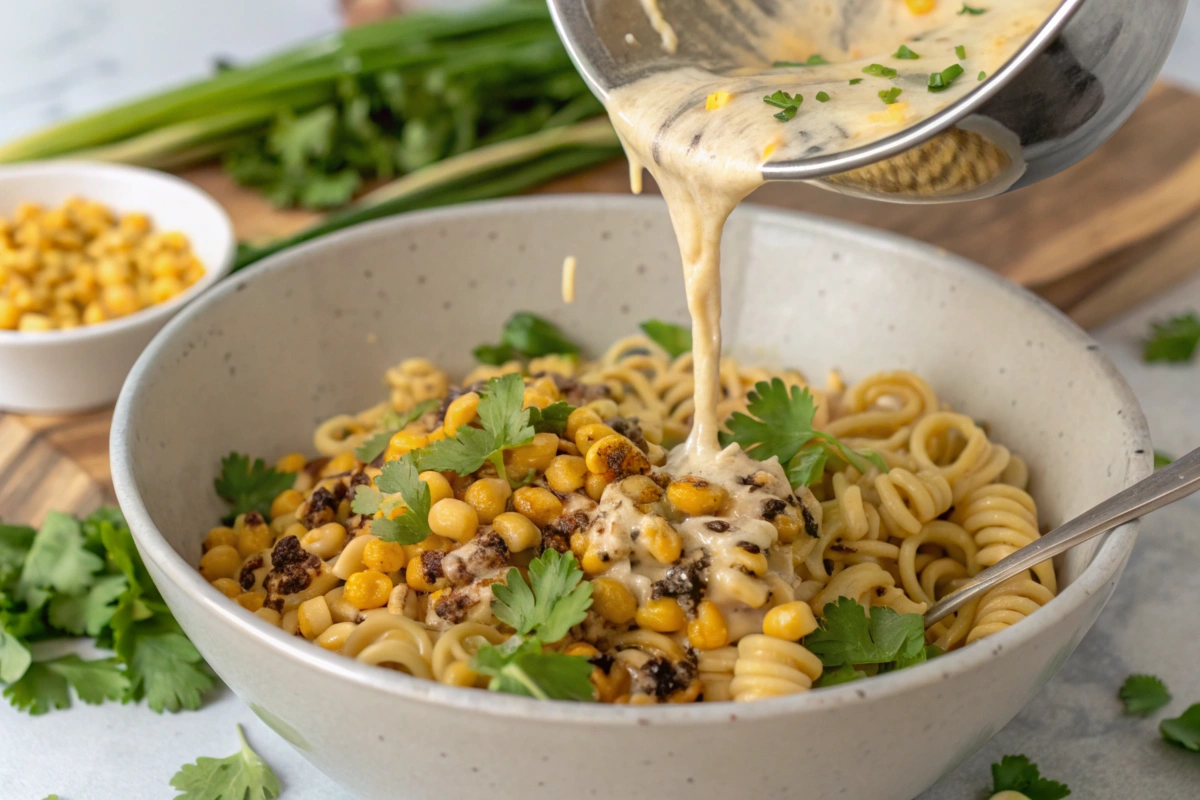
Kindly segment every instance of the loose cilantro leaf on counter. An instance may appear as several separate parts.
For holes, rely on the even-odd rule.
[[[512,315],[503,327],[500,345],[481,345],[472,350],[476,359],[483,363],[496,366],[518,358],[530,359],[554,354],[574,356],[579,354],[580,348],[566,337],[564,333],[553,323],[541,317],[528,312],[519,312]]]
[[[878,95],[885,105],[891,105],[897,102],[899,95],[902,94],[902,89],[898,87],[893,87],[887,90],[882,90],[878,92]]]
[[[764,96],[763,102],[774,107],[780,108],[781,111],[772,116],[778,120],[784,122],[791,120],[795,117],[804,98],[799,94],[792,95],[782,90],[778,90],[771,95]]]
[[[568,418],[575,408],[564,401],[558,401],[542,409],[535,407],[528,408],[529,423],[537,433],[544,433],[548,432],[560,435],[564,433]]]
[[[1147,362],[1185,363],[1191,360],[1200,346],[1200,315],[1193,311],[1173,317],[1165,321],[1154,321],[1151,325],[1151,335],[1143,341],[1143,359]]]
[[[1169,465],[1174,462],[1174,458],[1160,451],[1155,450],[1153,454],[1153,461],[1154,469],[1157,470]]]
[[[401,458],[384,464],[382,472],[375,480],[376,491],[363,486],[356,489],[353,510],[357,513],[372,513],[382,507],[385,516],[371,521],[371,534],[385,541],[408,545],[424,541],[432,532],[427,519],[432,505],[431,493],[428,485],[419,479],[419,473],[412,454],[407,454]],[[380,499],[379,492],[400,495],[404,508],[403,513],[393,519],[389,516],[398,506]],[[376,502],[376,508],[368,511],[366,505],[373,498]]]
[[[956,63],[939,72],[932,73],[929,77],[927,87],[929,92],[938,92],[943,91],[951,86],[954,81],[964,73],[964,68]]]
[[[649,338],[661,347],[673,358],[691,351],[692,347],[691,330],[687,327],[654,319],[641,322],[640,327]]]
[[[971,7],[965,3],[964,3],[961,9],[956,13],[959,15],[980,15],[986,13],[987,9]]]
[[[905,60],[915,60],[920,58],[920,55],[912,50],[903,43],[893,55],[893,58]]]
[[[818,54],[813,54],[806,60],[802,62],[788,61],[777,61],[772,64],[774,68],[803,67],[814,66],[828,64],[828,61]]]
[[[896,69],[879,64],[873,63],[863,68],[862,72],[869,75],[886,78],[892,78],[897,76],[898,72]]]
[[[365,463],[370,463],[385,451],[390,440],[393,435],[411,423],[438,406],[439,401],[435,399],[430,399],[417,404],[407,411],[402,413],[391,412],[383,421],[383,430],[370,438],[355,450],[356,458]]]
[[[1132,675],[1126,679],[1119,692],[1119,697],[1124,703],[1126,713],[1144,715],[1160,709],[1170,701],[1171,695],[1162,680],[1154,676],[1146,675]]]
[[[923,617],[918,614],[900,614],[887,607],[873,607],[869,617],[863,607],[851,598],[841,597],[836,602],[827,604],[819,628],[805,638],[804,645],[828,667],[838,667],[842,665],[887,664],[898,661],[897,668],[924,661],[926,656]]]
[[[776,456],[789,472],[789,479],[795,478],[793,486],[802,485],[795,481],[813,482],[820,477],[815,455],[800,452],[811,443],[841,457],[861,472],[867,472],[872,464],[885,473],[888,466],[876,452],[853,450],[831,435],[813,428],[816,406],[808,389],[793,386],[790,390],[778,377],[769,382],[759,382],[747,398],[747,414],[736,412],[726,421],[727,432],[720,434],[723,446],[736,442],[751,456],[761,461]]]
[[[1023,755],[1007,755],[998,763],[992,764],[993,785],[992,794],[1010,790],[1024,795],[1031,800],[1060,800],[1072,794],[1066,785],[1041,777],[1038,767]]]
[[[1194,704],[1178,717],[1164,720],[1160,725],[1160,732],[1167,741],[1192,751],[1200,752],[1200,704]]]
[[[292,487],[294,480],[294,473],[279,472],[266,466],[262,459],[250,460],[249,456],[234,451],[222,459],[220,476],[214,481],[216,493],[232,507],[225,519],[230,522],[239,515],[251,511],[258,511],[267,517],[273,499],[281,492]]]
[[[271,800],[278,797],[281,791],[279,782],[273,771],[249,746],[239,724],[237,731],[241,747],[240,751],[226,758],[199,757],[194,763],[185,765],[171,778],[170,785],[181,792],[175,800]]]

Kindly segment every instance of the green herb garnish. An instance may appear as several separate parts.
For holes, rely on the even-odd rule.
[[[376,434],[366,441],[355,450],[356,458],[365,463],[370,463],[385,451],[392,436],[414,421],[438,406],[439,400],[431,399],[417,404],[406,412],[401,413],[391,412],[383,420],[383,430]]]
[[[1200,704],[1194,704],[1178,717],[1164,720],[1160,725],[1160,732],[1167,741],[1191,751],[1200,752]]]
[[[920,58],[920,55],[912,50],[906,45],[902,44],[892,56],[893,58],[907,60],[915,60]]]
[[[530,407],[527,411],[529,415],[529,423],[536,433],[554,433],[561,436],[564,432],[568,418],[575,408],[564,401],[559,401],[549,405],[545,408]]]
[[[674,359],[692,350],[692,338],[690,328],[657,320],[648,320],[639,325],[644,333],[652,340],[660,346]],[[820,101],[823,93],[819,93],[816,98]]]
[[[876,664],[898,669],[925,661],[929,654],[926,649],[923,618],[920,614],[899,614],[888,607],[872,607],[869,618],[866,609],[851,598],[841,597],[837,601],[826,605],[820,623],[821,627],[804,638],[804,646],[820,659],[826,668]]]
[[[1171,700],[1171,696],[1166,686],[1161,679],[1150,675],[1132,675],[1126,679],[1118,693],[1125,706],[1125,713],[1143,715],[1148,714],[1165,706]]]
[[[816,101],[823,103],[830,101],[830,95],[823,91],[819,91],[816,95]]]
[[[882,65],[877,63],[873,63],[862,69],[863,73],[877,77],[890,78],[896,77],[899,73],[896,69]]]
[[[949,88],[954,81],[964,73],[964,69],[958,64],[954,64],[939,72],[932,73],[929,77],[928,82],[928,90],[931,92],[939,92]]]
[[[1174,458],[1156,449],[1153,454],[1153,461],[1154,469],[1157,470],[1169,465],[1174,462]]]
[[[360,486],[356,488],[351,508],[354,513],[370,516],[382,510],[384,516],[371,520],[371,533],[382,540],[407,545],[415,544],[425,540],[432,532],[428,522],[429,513],[432,505],[431,494],[428,484],[420,480],[413,453],[407,453],[399,459],[384,463],[381,474],[374,479],[375,486]],[[401,508],[403,512],[393,518],[391,514]]]
[[[273,499],[281,492],[292,487],[295,477],[294,473],[280,472],[266,466],[263,459],[255,459],[252,464],[249,456],[232,451],[222,459],[220,475],[214,481],[216,493],[231,506],[230,512],[223,518],[226,524],[241,514],[256,510],[267,517]]]
[[[751,456],[761,461],[776,456],[787,470],[794,486],[808,485],[821,477],[812,461],[818,457],[810,451],[814,448],[837,455],[865,474],[873,464],[882,472],[887,472],[887,465],[879,455],[871,451],[855,451],[831,435],[813,428],[816,406],[807,388],[787,387],[780,378],[767,382],[759,382],[747,397],[747,413],[735,412],[726,422],[726,430],[720,436],[723,447],[736,442]],[[824,458],[818,463],[823,470]]]
[[[828,61],[818,54],[813,54],[807,60],[802,62],[788,61],[777,61],[773,63],[773,68],[805,67],[828,64]]]
[[[1193,311],[1178,315],[1165,321],[1153,321],[1151,327],[1151,335],[1143,341],[1143,359],[1147,362],[1158,362],[1181,363],[1190,361],[1200,345],[1200,317]]]
[[[849,80],[849,85],[856,85],[862,82],[864,80],[861,78],[854,78]]]
[[[985,71],[981,71],[978,73],[977,80],[981,81],[985,80],[986,76],[987,76]]]
[[[493,613],[517,633],[502,645],[485,644],[475,655],[470,668],[490,677],[489,690],[546,699],[586,701],[594,699],[594,689],[589,679],[593,667],[587,658],[544,651],[543,645],[555,643],[565,637],[571,628],[583,621],[592,602],[592,585],[584,581],[573,553],[562,554],[549,547],[529,565],[529,584],[516,568],[509,569],[505,583],[493,584]]]
[[[782,109],[773,116],[780,121],[788,121],[794,118],[804,97],[800,94],[792,95],[779,89],[774,93],[763,98],[764,103]]]
[[[176,796],[176,800],[271,800],[280,796],[281,788],[279,782],[273,771],[249,746],[239,724],[236,731],[241,744],[240,751],[224,759],[200,757],[194,763],[185,765],[171,778],[170,786],[183,793]]]
[[[898,87],[893,87],[887,90],[882,90],[878,92],[878,96],[882,100],[884,104],[889,105],[894,104],[903,90]]]
[[[1008,791],[1019,793],[1031,800],[1061,800],[1072,793],[1066,785],[1041,777],[1037,766],[1024,755],[1007,755],[1000,762],[992,764],[993,794]]]
[[[956,13],[959,15],[980,15],[986,12],[988,9],[971,7],[964,3],[961,9]]]
[[[966,50],[964,45],[957,45],[955,49],[956,56],[960,59],[966,59]]]
[[[529,359],[555,354],[574,356],[580,352],[579,346],[569,340],[555,324],[541,317],[528,312],[519,312],[512,315],[503,326],[500,345],[480,345],[473,350],[473,355],[482,363],[495,366],[520,358]]]

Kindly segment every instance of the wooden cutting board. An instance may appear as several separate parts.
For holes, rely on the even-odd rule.
[[[776,184],[765,186],[752,197],[754,202],[847,220],[912,236],[969,258],[1042,294],[1086,326],[1096,326],[1200,269],[1200,107],[1200,97],[1173,86],[1159,84],[1112,139],[1082,163],[1042,183],[1008,195],[972,203],[931,206],[890,205],[853,198],[806,185]],[[37,524],[48,510],[84,511],[113,498],[106,451],[111,409],[74,417],[0,416],[0,520]],[[289,234],[320,218],[316,213],[274,210],[256,194],[238,187],[214,165],[182,173],[216,197],[230,211],[240,239],[257,240]],[[621,161],[544,186],[539,192],[628,192],[628,172]]]

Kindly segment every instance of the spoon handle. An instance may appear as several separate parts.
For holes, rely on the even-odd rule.
[[[1200,449],[1196,449],[1146,478],[1096,506],[974,576],[970,583],[931,606],[924,615],[925,627],[930,626],[981,596],[1002,582],[1093,537],[1200,490]]]

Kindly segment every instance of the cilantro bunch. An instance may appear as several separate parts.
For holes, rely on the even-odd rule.
[[[569,339],[558,326],[542,317],[528,312],[516,312],[508,319],[502,329],[500,342],[495,345],[482,344],[473,349],[473,354],[480,363],[497,366],[513,360],[535,358],[550,355],[577,356],[580,352],[579,346]]]
[[[517,568],[509,569],[505,583],[493,584],[493,614],[517,632],[501,645],[484,644],[475,655],[470,668],[491,678],[489,690],[545,699],[587,701],[594,700],[594,690],[589,678],[593,667],[587,658],[546,651],[544,645],[553,644],[564,638],[573,626],[583,621],[592,602],[592,585],[584,581],[574,555],[548,548],[529,565],[529,582],[525,582]]]
[[[127,525],[117,508],[103,508],[81,521],[63,513],[50,512],[39,530],[22,526],[0,525],[0,683],[7,684],[2,694],[17,708],[35,715],[70,706],[70,688],[84,703],[127,702],[143,699],[156,712],[198,708],[203,694],[213,686],[213,680],[201,658],[163,602],[137,552]],[[97,646],[114,651],[113,657],[85,660],[76,655],[39,659],[35,645],[41,641],[80,636],[94,637]]]
[[[812,485],[821,480],[827,460],[832,455],[842,459],[864,473],[873,465],[883,472],[887,472],[887,465],[877,453],[868,450],[860,451],[852,449],[830,434],[813,429],[813,421],[817,407],[808,389],[794,386],[789,389],[778,377],[768,382],[759,382],[747,398],[747,413],[735,412],[726,423],[727,432],[721,432],[720,440],[723,446],[737,442],[746,453],[761,461],[777,456],[793,487]]]
[[[900,669],[920,663],[941,654],[940,648],[925,644],[925,632],[923,616],[919,614],[900,614],[887,607],[872,607],[869,618],[865,608],[852,598],[839,597],[837,601],[826,605],[820,627],[805,638],[804,646],[820,659],[826,670],[816,685],[827,686],[857,680],[872,674]]]

